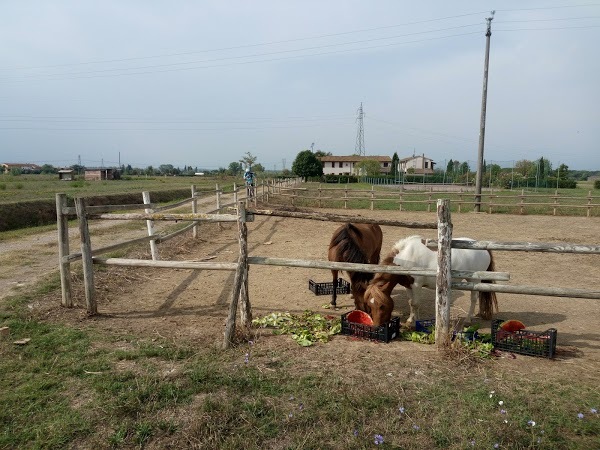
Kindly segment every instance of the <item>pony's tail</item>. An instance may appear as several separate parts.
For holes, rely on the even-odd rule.
[[[487,320],[491,320],[494,312],[498,312],[498,306],[497,297],[495,292],[479,292],[479,314],[482,319]],[[492,252],[489,250],[490,259],[490,263],[486,271],[495,271],[495,266]],[[482,280],[483,283],[494,283],[494,280]]]

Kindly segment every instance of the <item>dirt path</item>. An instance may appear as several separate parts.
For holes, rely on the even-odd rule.
[[[49,274],[58,271],[58,242],[57,231],[47,231],[32,235],[0,241],[0,300],[36,283]],[[92,237],[92,243],[95,248],[141,237],[148,234],[145,221],[130,222],[103,220],[90,222],[90,233]],[[72,253],[79,251],[79,231],[75,222],[69,226],[69,236]],[[214,209],[214,197],[199,199],[198,203],[199,211],[204,212]],[[155,232],[159,233],[173,226],[167,222],[155,222]],[[220,201],[225,204],[233,199],[222,196]]]

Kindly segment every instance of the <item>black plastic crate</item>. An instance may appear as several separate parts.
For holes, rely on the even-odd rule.
[[[557,330],[552,328],[542,332],[524,329],[513,332],[504,331],[499,326],[505,321],[501,319],[495,319],[491,325],[492,343],[495,349],[527,355],[551,358],[554,356],[556,350]]]
[[[309,289],[316,295],[331,295],[333,292],[333,282],[328,282],[318,283],[310,279],[309,282]],[[338,278],[337,282],[337,286],[336,290],[337,294],[350,294],[350,283],[342,278]]]
[[[373,326],[357,323],[347,321],[348,312],[341,316],[341,334],[372,340],[384,342],[389,342],[399,336],[400,321],[400,317],[393,317],[388,323],[378,326]]]
[[[423,320],[417,320],[415,323],[415,331],[420,332],[424,332],[428,334],[432,332],[435,327],[436,319],[427,319]],[[456,337],[464,341],[474,341],[478,339],[479,335],[478,331],[464,331],[462,330],[458,331],[454,330],[452,334],[452,340],[456,339]]]

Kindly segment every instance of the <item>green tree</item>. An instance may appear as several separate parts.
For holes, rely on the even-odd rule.
[[[395,177],[394,178],[398,175],[398,171],[399,159],[397,152],[394,152],[393,157],[392,155],[392,160],[391,165],[392,163],[391,171],[391,175]]]
[[[163,164],[159,166],[159,172],[164,175],[172,175],[174,172],[174,166],[170,164]]]
[[[565,180],[568,179],[568,173],[569,169],[567,165],[563,163],[564,164],[561,164],[557,170],[557,178],[561,180]]]
[[[355,165],[355,171],[357,175],[362,176],[367,176],[372,177],[377,176],[381,174],[381,167],[379,161],[366,159],[361,161]]]
[[[258,163],[253,166],[252,167],[253,171],[257,173],[261,173],[265,171],[264,167],[259,163]]]
[[[536,164],[529,160],[520,160],[515,163],[514,171],[520,174],[524,177],[530,177],[535,176],[536,172]]]
[[[228,173],[234,176],[236,176],[242,172],[243,170],[242,163],[240,162],[231,162],[228,167]]]
[[[253,155],[249,152],[246,152],[245,156],[239,161],[242,165],[243,168],[253,168],[255,161],[256,163],[257,157]]]
[[[455,168],[454,163],[452,159],[450,159],[447,165],[446,170],[447,173],[451,173],[453,172]]]
[[[317,157],[316,155],[309,150],[305,150],[298,153],[292,165],[292,172],[297,175],[305,179],[308,177],[321,176],[323,175],[323,169],[321,161]]]
[[[44,174],[53,174],[57,173],[57,169],[53,166],[49,164],[44,164],[41,169],[41,173]]]
[[[317,150],[314,152],[315,156],[319,157],[326,156],[332,156],[332,153],[330,152],[325,152],[321,150]]]

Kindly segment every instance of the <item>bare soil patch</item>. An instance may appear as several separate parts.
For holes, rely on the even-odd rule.
[[[225,319],[228,311],[234,274],[228,271],[202,271],[130,268],[102,268],[95,271],[100,316],[88,318],[85,313],[82,282],[75,282],[75,301],[79,307],[72,309],[61,308],[57,295],[37,299],[30,307],[38,317],[90,327],[114,334],[129,333],[146,337],[163,337],[173,341],[190,343],[199,347],[218,346],[222,343]],[[523,356],[497,359],[498,364],[518,371],[543,376],[553,369],[573,374],[596,373],[600,366],[600,318],[597,300],[499,294],[500,318],[522,320],[528,328],[540,331],[553,327],[558,330],[558,356],[554,361]],[[286,336],[273,336],[269,330],[257,330],[257,345],[287,351],[305,371],[313,367],[323,369],[323,362],[332,363],[340,370],[355,374],[366,365],[377,364],[379,373],[394,373],[399,359],[413,358],[416,364],[408,368],[406,373],[418,371],[419,362],[435,359],[435,349],[429,346],[402,341],[383,344],[337,336],[329,343],[302,349]],[[481,240],[597,244],[600,233],[600,218],[496,215],[463,213],[453,215],[454,236]],[[339,311],[322,309],[330,300],[325,296],[315,296],[308,288],[309,278],[319,282],[330,281],[330,272],[324,270],[252,265],[249,274],[250,297],[255,318],[278,310],[301,314],[306,309],[329,314],[341,314],[355,308],[349,295],[338,297]],[[511,284],[597,289],[600,278],[600,257],[596,255],[508,252],[495,252],[496,270],[511,273]],[[249,255],[325,260],[329,241],[337,223],[288,218],[257,216],[255,222],[249,224]],[[194,240],[190,234],[159,246],[162,259],[235,261],[238,254],[237,227],[232,224],[201,226],[199,238]],[[334,213],[379,218],[424,222],[435,221],[435,213],[414,212],[327,210]],[[397,240],[412,234],[436,239],[436,230],[414,230],[384,226],[384,241],[382,253],[386,253]],[[454,291],[451,309],[454,318],[464,317],[469,305],[469,292]],[[394,290],[395,312],[404,321],[408,316],[407,296],[402,287]],[[426,291],[422,318],[434,318],[434,291]],[[141,247],[136,256],[149,257],[147,248]],[[489,329],[490,321],[481,321],[482,329]]]

